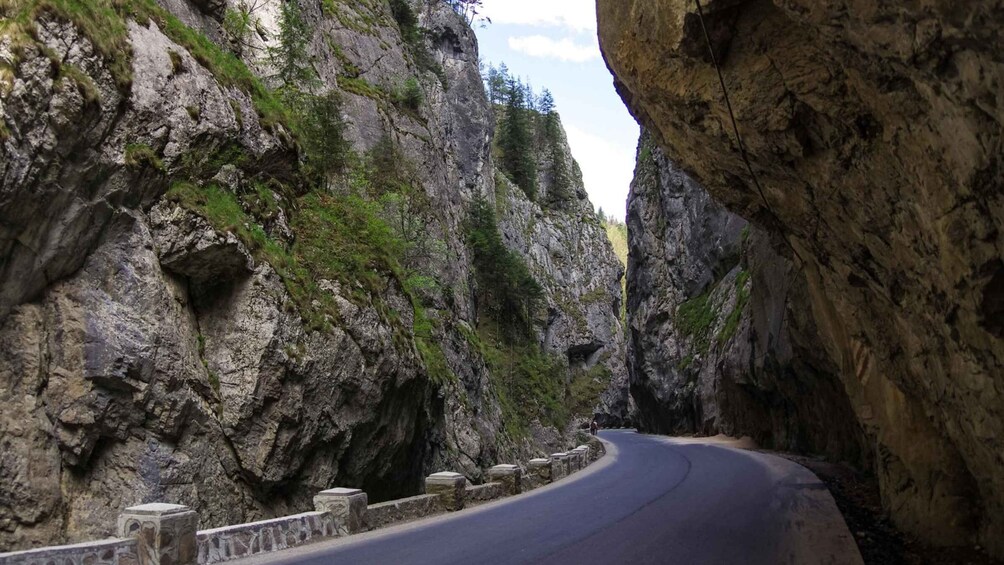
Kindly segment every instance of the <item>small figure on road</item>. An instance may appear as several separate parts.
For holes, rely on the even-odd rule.
[[[591,435],[596,435],[598,431],[598,424],[595,419],[591,421],[590,426],[590,431]]]

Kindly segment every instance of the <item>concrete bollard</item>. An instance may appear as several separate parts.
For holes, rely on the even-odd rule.
[[[197,538],[198,514],[185,506],[161,503],[152,503],[126,508],[118,517],[118,535],[123,538],[138,538],[139,565],[196,565],[198,557]]]
[[[491,481],[502,483],[504,489],[507,495],[514,495],[522,493],[522,471],[518,466],[509,464],[502,464],[494,466],[490,469],[488,475]]]
[[[531,481],[534,486],[540,486],[548,484],[552,481],[552,467],[550,459],[542,458],[536,458],[530,460],[528,464],[528,474]]]
[[[568,475],[568,454],[564,452],[560,452],[551,454],[552,468],[552,481],[556,481]]]
[[[451,511],[455,511],[463,509],[465,505],[465,495],[466,479],[463,475],[453,472],[439,472],[431,475],[426,478],[426,494],[434,494],[438,495],[438,503],[446,510]]]
[[[368,502],[368,496],[361,489],[338,487],[319,492],[313,500],[316,511],[330,513],[334,518],[339,535],[347,535],[364,531],[365,527]]]

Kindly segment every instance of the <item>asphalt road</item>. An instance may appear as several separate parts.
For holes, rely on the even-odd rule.
[[[862,563],[856,546],[826,487],[809,471],[789,461],[769,455],[704,444],[678,443],[674,440],[622,430],[600,432],[608,447],[608,455],[582,472],[531,493],[451,514],[256,558],[248,563],[455,564],[547,563],[552,564],[627,563],[731,564],[736,563]]]

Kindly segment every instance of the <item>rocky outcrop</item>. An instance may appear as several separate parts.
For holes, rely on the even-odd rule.
[[[651,130],[669,159],[687,172],[728,209],[767,231],[775,249],[804,273],[806,285],[797,309],[810,314],[824,352],[836,368],[849,402],[872,447],[885,505],[898,525],[935,543],[958,544],[978,539],[998,555],[1004,554],[1004,464],[1004,381],[1000,299],[1004,277],[1000,148],[1003,117],[1000,84],[1004,77],[999,30],[1001,2],[959,2],[937,6],[894,3],[852,6],[847,1],[705,1],[703,26],[695,3],[598,0],[599,30],[603,54],[629,107]],[[703,27],[719,61],[754,179],[739,152]]]
[[[541,152],[538,177],[538,196],[533,202],[503,175],[497,177],[495,195],[501,231],[507,246],[524,256],[531,271],[544,288],[548,312],[540,330],[540,340],[546,350],[567,359],[571,371],[569,378],[591,381],[590,387],[581,382],[581,389],[603,391],[599,398],[590,398],[595,404],[591,414],[576,414],[580,418],[598,417],[608,425],[623,425],[629,417],[627,389],[623,386],[627,373],[625,361],[626,341],[620,317],[622,295],[621,282],[624,272],[586,194],[581,175],[562,131],[558,150],[563,152],[571,187],[567,195],[553,195],[553,178],[544,172],[551,170],[548,153]]]
[[[835,459],[860,464],[868,461],[869,453],[833,363],[822,352],[819,334],[804,309],[805,282],[796,267],[772,249],[765,233],[719,206],[696,182],[670,162],[646,132],[640,141],[637,167],[628,202],[629,248],[628,308],[630,336],[628,345],[631,393],[639,408],[637,417],[640,428],[657,433],[752,436],[761,446],[789,451],[823,453]]]
[[[0,32],[0,389],[5,408],[0,420],[0,550],[106,536],[118,510],[135,503],[165,500],[197,508],[206,527],[301,511],[318,490],[340,484],[362,487],[375,499],[415,493],[429,470],[455,469],[478,481],[484,468],[533,448],[509,436],[483,355],[465,336],[478,323],[469,286],[471,266],[462,230],[473,194],[493,192],[495,175],[490,153],[494,119],[480,80],[475,34],[442,2],[412,3],[420,30],[402,30],[387,2],[300,2],[308,57],[318,75],[313,94],[336,93],[353,169],[310,185],[302,127],[263,77],[274,75],[264,55],[277,41],[278,3],[266,2],[259,13],[262,31],[234,58],[219,22],[232,3],[166,0],[159,4],[122,2],[109,11],[64,11],[59,3],[7,2],[0,12],[21,22]],[[361,163],[376,149],[394,152],[413,199],[378,199]],[[391,264],[379,237],[391,212],[421,227],[423,256],[403,254]],[[609,253],[586,235],[574,261]],[[561,257],[547,266],[571,274],[580,267]],[[403,103],[400,93],[411,78],[421,95]],[[392,227],[394,242],[416,236],[404,226]],[[574,338],[589,343],[611,336],[606,330],[596,338],[585,330]],[[562,443],[559,429],[540,432]],[[593,284],[569,274],[566,284]],[[580,237],[568,221],[563,236]],[[431,284],[415,285],[403,272]]]

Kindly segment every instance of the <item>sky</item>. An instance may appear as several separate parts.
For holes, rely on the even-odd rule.
[[[479,39],[480,57],[486,65],[505,62],[511,72],[532,85],[538,94],[545,87],[552,92],[574,156],[582,170],[586,189],[595,208],[601,207],[608,216],[624,220],[627,193],[633,173],[639,129],[614,89],[612,78],[601,57],[596,34],[595,0],[484,0],[483,15],[491,19],[491,23],[475,28]]]

